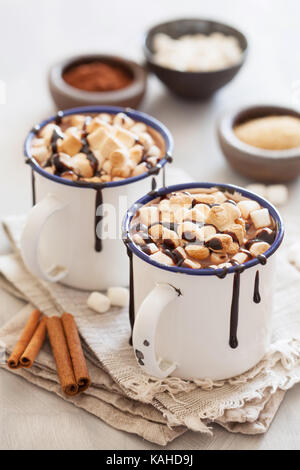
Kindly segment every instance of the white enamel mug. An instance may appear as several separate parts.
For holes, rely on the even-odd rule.
[[[154,195],[146,195],[129,209],[123,223],[123,236],[131,257],[130,313],[133,330],[132,338],[134,351],[138,362],[145,372],[156,377],[163,378],[169,375],[186,379],[191,378],[221,380],[241,374],[251,368],[264,356],[270,341],[270,334],[276,251],[280,245],[283,237],[283,225],[279,214],[275,208],[262,198],[241,188],[229,185],[209,183],[192,183],[171,186],[161,189]],[[217,277],[223,274],[222,269],[194,269],[162,265],[152,260],[134,245],[130,239],[130,223],[138,208],[159,196],[175,191],[201,187],[207,188],[220,185],[230,191],[234,190],[268,208],[277,225],[277,235],[273,244],[260,260],[267,263],[263,266],[258,259],[253,259],[240,266],[232,266],[224,278]],[[259,292],[260,302],[254,302],[254,292]]]
[[[30,272],[41,279],[53,282],[60,281],[69,286],[86,290],[102,290],[112,286],[128,286],[128,260],[121,239],[121,220],[127,208],[137,199],[152,189],[154,183],[153,178],[158,178],[157,184],[162,185],[161,179],[164,179],[165,165],[170,158],[173,146],[172,138],[165,126],[155,119],[143,113],[131,109],[105,106],[91,106],[64,110],[63,115],[99,113],[117,114],[125,111],[132,119],[143,122],[159,133],[164,141],[166,155],[152,171],[121,181],[102,184],[96,183],[75,182],[50,174],[38,165],[31,155],[31,142],[35,134],[34,128],[29,134],[25,142],[25,156],[32,169],[34,207],[30,211],[21,239],[21,252],[24,263]],[[54,115],[37,126],[40,128],[56,119]],[[106,212],[105,207],[112,209]]]

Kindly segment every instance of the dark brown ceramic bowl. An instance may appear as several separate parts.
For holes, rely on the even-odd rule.
[[[247,40],[243,34],[235,29],[222,23],[201,19],[182,19],[160,24],[153,27],[146,33],[144,43],[144,52],[147,62],[148,68],[174,93],[188,99],[202,99],[209,98],[214,92],[230,82],[240,69],[245,61],[247,49]],[[234,66],[215,71],[207,72],[190,72],[180,71],[161,66],[155,63],[153,57],[153,38],[158,33],[163,33],[173,38],[178,38],[187,34],[203,34],[208,35],[215,32],[218,32],[236,37],[243,52],[240,62]]]
[[[145,69],[136,62],[119,57],[100,54],[85,55],[69,58],[53,65],[49,71],[48,80],[51,95],[58,109],[63,109],[76,107],[86,105],[110,105],[126,107],[137,108],[141,102],[146,91],[147,79],[147,73]],[[89,63],[94,61],[100,61],[109,64],[120,66],[127,70],[133,79],[132,83],[128,86],[120,90],[105,92],[91,92],[78,89],[66,83],[62,76],[65,70],[77,65]]]
[[[273,115],[286,115],[295,116],[300,118],[300,113],[290,108],[280,106],[262,105],[252,106],[229,112],[222,117],[219,121],[217,130],[219,142],[222,150],[226,158],[232,167],[238,172],[254,181],[267,182],[287,182],[296,179],[300,173],[300,147],[284,150],[268,150],[259,148],[246,144],[236,137],[233,130],[234,126],[254,118],[263,117]]]

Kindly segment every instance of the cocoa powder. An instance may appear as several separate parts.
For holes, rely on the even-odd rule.
[[[89,63],[76,65],[67,70],[63,74],[64,81],[73,87],[83,90],[93,92],[101,92],[118,90],[127,87],[132,81],[132,77],[128,71],[121,67],[98,61]]]

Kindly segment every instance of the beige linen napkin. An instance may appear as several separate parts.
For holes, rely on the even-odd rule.
[[[224,382],[198,381],[186,381],[176,378],[169,378],[162,380],[147,376],[137,365],[132,349],[128,343],[129,334],[128,311],[115,308],[103,315],[95,314],[85,306],[88,293],[65,287],[59,284],[51,284],[34,279],[25,269],[18,254],[0,257],[0,270],[7,281],[37,307],[47,314],[68,311],[74,313],[82,337],[87,347],[97,359],[98,363],[118,387],[121,394],[138,402],[151,405],[161,412],[171,426],[181,426],[180,432],[183,432],[182,426],[202,432],[210,432],[208,425],[213,420],[233,432],[260,433],[267,430],[283,397],[285,391],[300,381],[300,314],[299,310],[300,292],[300,274],[282,257],[279,264],[275,297],[275,307],[273,331],[273,341],[267,355],[258,365],[243,375]],[[6,219],[4,226],[17,253],[20,234],[22,227],[22,221],[19,217]],[[297,228],[293,222],[291,229],[295,232]],[[153,438],[143,436],[154,443]]]

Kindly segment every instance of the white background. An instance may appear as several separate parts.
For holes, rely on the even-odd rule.
[[[172,96],[155,77],[151,77],[142,110],[158,118],[168,126],[175,139],[174,165],[183,167],[198,180],[246,184],[247,182],[232,171],[227,165],[218,147],[215,135],[216,119],[229,108],[249,103],[282,103],[300,108],[300,35],[299,31],[300,5],[297,0],[211,0],[207,2],[196,0],[126,0],[0,0],[0,80],[6,83],[6,103],[3,105],[3,85],[0,89],[0,149],[1,153],[0,216],[22,212],[30,208],[31,194],[29,169],[24,165],[22,147],[25,136],[31,126],[55,111],[47,87],[47,70],[52,63],[69,55],[87,52],[111,52],[142,61],[141,43],[145,30],[155,23],[175,18],[195,16],[225,21],[243,31],[249,40],[249,54],[245,65],[236,78],[210,101],[202,103],[185,102]],[[92,416],[29,384],[7,372],[0,371],[0,448],[45,448],[122,449],[157,448],[137,437],[114,430]],[[300,448],[300,399],[298,386],[288,393],[268,433],[264,436],[242,436],[231,434],[217,427],[213,438],[189,432],[168,446],[173,449],[183,449]],[[21,303],[4,294],[0,310],[0,325],[17,311]],[[290,198],[288,206],[282,209],[284,214],[299,212],[300,191],[298,182],[290,186]],[[9,246],[0,228],[0,253],[8,252]]]

